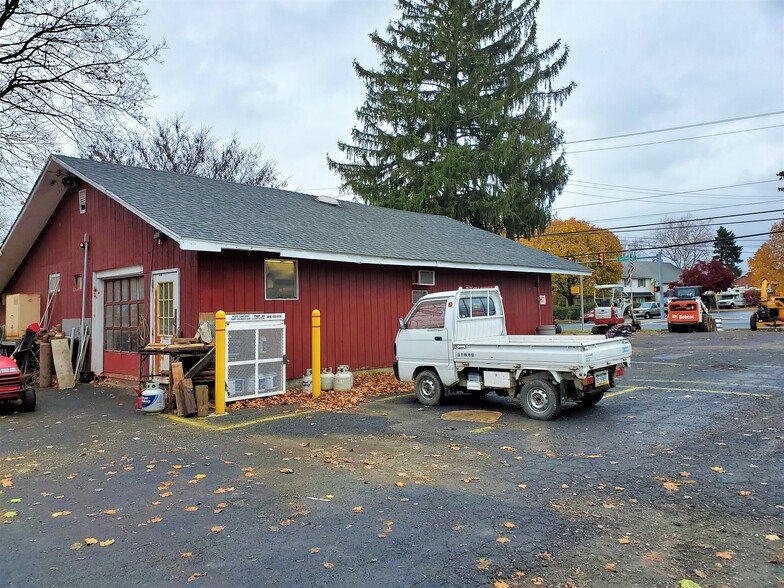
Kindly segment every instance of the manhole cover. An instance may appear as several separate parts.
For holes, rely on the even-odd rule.
[[[474,422],[481,423],[494,423],[502,416],[502,412],[483,410],[461,410],[459,411],[451,411],[441,415],[441,419],[445,420]]]

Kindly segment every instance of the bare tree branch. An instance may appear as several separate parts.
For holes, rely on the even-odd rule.
[[[656,244],[662,248],[664,255],[670,259],[674,264],[682,269],[692,268],[697,262],[709,260],[711,256],[710,241],[713,235],[708,226],[693,221],[687,216],[680,218],[663,218],[663,226],[656,230],[654,239]]]
[[[124,136],[104,137],[81,149],[82,156],[94,159],[164,171],[208,177],[239,183],[272,187],[284,187],[287,181],[278,179],[277,163],[273,160],[263,160],[263,147],[256,145],[247,148],[241,145],[236,135],[227,143],[220,145],[208,127],[192,128],[183,122],[182,115],[156,122],[154,128],[148,131],[125,131]]]
[[[139,8],[139,0],[5,0],[0,12],[0,201],[17,201],[23,196],[46,156],[67,141],[80,146],[100,136],[109,136],[132,120],[142,121],[144,106],[151,96],[143,67],[149,62],[157,60],[164,45],[151,45],[140,31],[144,14]]]

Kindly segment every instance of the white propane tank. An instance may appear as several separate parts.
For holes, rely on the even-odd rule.
[[[308,393],[312,393],[312,369],[307,367],[306,374],[302,380],[302,384],[303,392]]]
[[[331,367],[322,369],[321,378],[321,387],[322,391],[329,391],[333,389],[334,378],[334,374]]]
[[[165,402],[164,391],[157,382],[147,382],[144,389],[141,394],[142,403],[141,410],[146,413],[155,413],[162,412],[165,407]]]
[[[333,389],[336,391],[349,391],[353,386],[353,374],[348,369],[348,365],[339,365],[336,373],[335,373],[333,381]]]

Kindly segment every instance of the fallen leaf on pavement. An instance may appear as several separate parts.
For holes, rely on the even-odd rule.
[[[202,479],[206,478],[206,474],[196,474],[194,477],[194,479]]]
[[[695,582],[692,581],[688,579],[682,579],[679,584],[679,588],[701,588],[701,586]]]
[[[200,577],[202,577],[206,575],[205,573],[197,572],[190,575],[187,581],[190,583]]]
[[[357,506],[352,509],[352,511],[355,513],[360,513],[364,511],[364,508],[361,506]]]
[[[481,558],[477,561],[476,565],[477,569],[481,570],[482,571],[487,571],[492,564],[493,563],[491,559],[487,558]]]
[[[315,547],[314,547],[310,549],[310,553],[314,554],[319,553],[320,549],[321,548]]]
[[[617,564],[613,563],[605,563],[604,566],[604,568],[610,571],[615,571],[617,566]]]
[[[702,579],[707,579],[707,574],[701,570],[697,569],[692,570],[694,571],[695,575],[696,575]]]
[[[732,560],[734,555],[734,551],[730,550],[726,550],[728,551],[718,552],[717,551],[716,556],[722,559],[727,560]]]
[[[192,552],[183,552],[179,554],[181,558],[188,558],[192,557]]]
[[[646,560],[650,561],[659,562],[663,561],[663,557],[661,553],[655,551],[651,551],[643,554],[643,556]]]
[[[334,568],[334,564],[330,562],[324,562],[323,567],[329,570],[331,570]]]
[[[715,466],[711,468],[711,470],[718,473],[722,473],[725,471],[723,467]]]
[[[173,492],[169,491],[160,494],[161,497],[169,497],[173,495]]]
[[[211,527],[211,532],[215,533],[219,533],[223,531],[224,530],[224,526],[215,526]]]
[[[21,501],[21,499],[19,498],[14,498],[10,500],[9,499],[9,503],[20,503]]]
[[[72,544],[71,543],[70,548],[72,550],[77,550],[81,549],[82,545],[80,542],[76,542]]]
[[[89,537],[84,539],[84,543],[87,545],[93,545],[98,543],[98,540],[95,538]]]
[[[51,516],[56,518],[57,517],[67,516],[71,514],[71,511],[58,511],[60,512],[55,512],[51,514]]]
[[[16,517],[18,513],[15,511],[8,511],[3,514],[4,519],[5,518],[12,518]]]
[[[103,511],[103,514],[110,515],[112,515],[117,514],[118,510],[119,509],[108,509]]]
[[[104,547],[112,545],[116,542],[115,541],[114,539],[109,539],[99,542],[99,546]]]
[[[545,582],[544,578],[539,577],[535,577],[531,579],[531,583],[538,586],[543,584],[544,586]]]
[[[666,490],[671,492],[678,491],[681,485],[676,482],[669,481],[665,481],[662,485]]]
[[[512,447],[508,446],[501,446],[500,448],[501,450],[512,451],[516,451],[516,449]]]
[[[281,474],[282,473],[286,474],[290,474],[294,473],[294,470],[290,468],[284,468],[279,470]]]
[[[162,521],[164,519],[161,517],[159,515],[148,520],[148,523],[157,523]]]
[[[780,536],[776,534],[767,534],[766,536],[765,534],[765,538],[770,541],[777,541],[781,540],[781,536]]]
[[[513,528],[517,527],[516,526],[514,523],[510,522],[506,522],[502,524],[504,525],[503,526],[510,529]]]
[[[185,511],[189,512],[193,512],[198,510],[200,508],[197,506],[187,506],[186,508],[185,506]]]
[[[527,486],[528,485],[520,483],[522,484],[518,484],[518,486],[516,487],[523,489],[527,488]]]
[[[233,491],[235,490],[235,487],[230,487],[226,488],[219,488],[213,491],[214,494],[221,494]]]
[[[495,580],[494,583],[494,588],[509,588],[509,584],[503,580]]]
[[[741,496],[748,496],[752,494],[752,492],[750,491],[740,491],[737,493]]]
[[[496,542],[498,542],[502,544],[505,544],[510,542],[510,539],[506,537],[500,537],[496,539]]]
[[[398,481],[399,482],[395,482],[395,486],[400,487],[405,487],[407,483]]]
[[[628,544],[632,541],[627,537],[622,537],[618,539],[618,543],[621,544]]]
[[[683,472],[679,472],[679,475],[683,477],[691,477],[692,474],[690,472],[686,471],[681,471]]]

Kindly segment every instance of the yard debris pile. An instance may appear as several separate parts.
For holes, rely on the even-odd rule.
[[[322,391],[319,398],[312,398],[311,394],[303,392],[301,388],[291,388],[284,394],[245,400],[230,403],[227,408],[232,411],[248,408],[262,408],[285,405],[295,405],[313,409],[337,411],[356,408],[359,404],[366,402],[368,398],[398,393],[407,393],[413,391],[413,384],[398,381],[391,372],[376,372],[358,373],[354,372],[354,385],[351,390],[338,392],[334,391]]]

